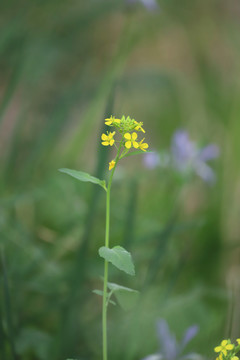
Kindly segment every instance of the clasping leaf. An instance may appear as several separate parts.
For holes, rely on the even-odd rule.
[[[135,275],[135,271],[134,266],[131,255],[127,250],[120,246],[116,246],[111,249],[104,246],[99,249],[99,255],[109,262],[110,262],[120,270],[124,271],[125,272],[130,275]]]
[[[108,293],[107,294],[107,302],[112,303],[110,304],[116,305],[116,303],[114,301],[110,300],[110,298],[113,293],[112,291]],[[98,295],[103,297],[103,292],[102,290],[94,289],[96,290],[92,290],[92,292]]]
[[[120,306],[125,310],[129,310],[133,308],[136,303],[137,300],[139,295],[139,291],[113,283],[108,282],[108,287],[115,296]]]

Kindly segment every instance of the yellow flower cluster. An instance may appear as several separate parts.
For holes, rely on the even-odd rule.
[[[101,138],[103,141],[102,140],[102,145],[106,146],[110,145],[111,146],[114,144],[115,140],[116,139],[113,139],[114,134],[115,136],[115,130],[114,132],[110,132],[106,134],[102,134]]]
[[[240,348],[240,338],[238,338],[237,340],[236,338],[237,345],[232,344],[230,340],[222,340],[221,344],[218,346],[214,348],[214,351],[219,354],[216,360],[239,360],[239,357],[235,355],[239,352]]]
[[[143,128],[143,123],[130,118],[128,115],[127,119],[124,115],[121,119],[119,119],[112,116],[109,118],[105,119],[105,124],[111,127],[115,127],[118,132],[119,132],[121,136],[121,140],[117,141],[114,137],[116,133],[115,131],[106,133],[101,135],[102,143],[103,146],[111,146],[116,145],[117,150],[121,150],[121,146],[125,148],[120,156],[119,151],[117,161],[120,158],[124,157],[131,148],[138,149],[145,152],[148,147],[148,143],[144,143],[144,138],[138,142],[138,135],[135,131],[145,133],[145,131]],[[115,167],[116,163],[116,158],[109,163],[109,170],[111,170]],[[117,147],[116,143],[120,143],[119,148]]]

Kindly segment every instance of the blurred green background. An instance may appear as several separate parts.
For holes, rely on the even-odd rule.
[[[159,151],[169,148],[173,133],[180,128],[186,129],[194,140],[204,143],[217,143],[220,149],[220,157],[213,164],[217,179],[215,185],[209,186],[196,176],[186,183],[160,168],[149,170],[144,167],[141,156],[125,160],[118,169],[112,191],[111,244],[119,244],[131,251],[136,267],[136,277],[132,278],[111,267],[110,280],[141,291],[138,304],[128,312],[113,306],[109,308],[109,358],[116,360],[139,360],[159,349],[154,325],[159,318],[166,319],[179,340],[189,325],[198,324],[201,331],[187,348],[210,358],[214,357],[213,348],[223,337],[240,337],[239,239],[240,189],[239,153],[240,117],[240,6],[238,0],[159,0],[158,7],[150,8],[150,2],[115,0],[47,0],[0,0],[0,172],[0,233],[1,259],[0,290],[0,360],[101,359],[101,299],[91,291],[102,286],[103,263],[96,251],[104,243],[105,193],[91,184],[80,183],[58,172],[58,168],[67,167],[85,171],[101,178],[108,177],[108,163],[111,159],[111,149],[101,147],[100,138],[106,117],[128,115],[143,123],[150,148]]]

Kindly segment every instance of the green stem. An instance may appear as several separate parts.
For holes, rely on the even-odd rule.
[[[106,259],[104,262],[104,275],[103,294],[102,315],[102,322],[103,344],[103,360],[107,360],[107,307],[108,303],[107,298],[107,293],[108,271],[108,262]],[[122,146],[123,138],[122,139],[120,143],[115,161],[115,165],[113,169],[112,170],[109,180],[106,197],[106,219],[105,240],[105,247],[109,248],[109,240],[110,218],[110,198],[111,186],[113,177],[117,163],[119,159],[120,151]]]

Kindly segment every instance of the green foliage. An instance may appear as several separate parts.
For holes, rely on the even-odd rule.
[[[111,249],[108,248],[104,246],[99,249],[99,255],[109,262],[110,262],[120,270],[121,270],[132,276],[135,275],[135,271],[134,266],[131,255],[127,250],[120,246],[116,246]]]
[[[133,308],[135,306],[139,296],[139,292],[130,288],[119,285],[114,283],[108,282],[108,287],[115,296],[120,306],[125,310],[129,310]]]
[[[43,360],[45,360],[49,353],[50,348],[52,345],[52,339],[50,335],[49,337],[49,334],[43,332],[37,329],[30,327],[22,329],[19,335],[16,346],[19,354],[30,353],[34,353],[37,358]]]
[[[59,169],[60,172],[65,173],[81,181],[85,182],[89,182],[100,185],[102,187],[106,190],[106,184],[105,180],[101,180],[95,177],[94,177],[87,173],[80,171],[73,170],[64,168],[63,169]]]
[[[139,291],[126,287],[113,283],[109,282],[108,281],[107,285],[110,291],[107,295],[107,301],[112,304],[115,305],[117,304],[109,298],[114,295],[116,298],[118,303],[122,308],[123,310],[127,311],[133,309],[136,304],[137,301],[139,296]],[[103,296],[103,291],[101,290],[96,289],[92,291],[92,292],[100,296]]]
[[[125,155],[124,156],[124,157],[128,157],[134,155],[141,155],[142,153],[142,155],[145,153],[151,153],[151,151],[144,151],[144,152],[140,150],[138,150],[130,152]]]
[[[100,296],[103,296],[103,291],[101,290],[96,289],[92,291],[94,293]],[[110,300],[111,294],[112,293],[108,293],[107,296],[107,302],[112,303],[110,304],[116,305],[116,303],[114,301]]]

